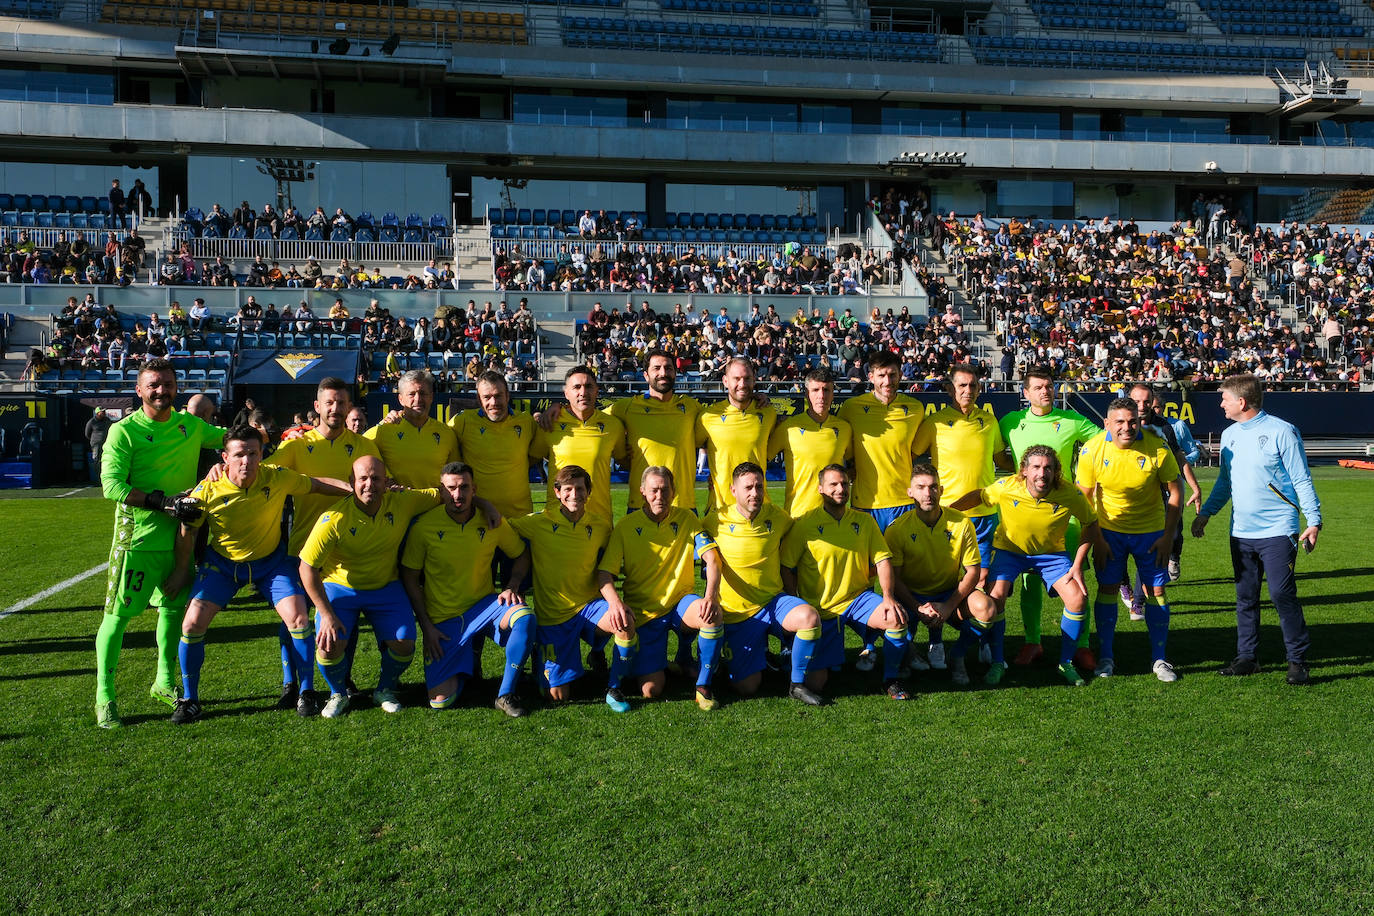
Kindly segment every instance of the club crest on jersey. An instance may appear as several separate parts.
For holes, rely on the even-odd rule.
[[[1056,421],[1053,426],[1055,432],[1058,432],[1060,429],[1062,421]]]
[[[387,524],[394,526],[394,516],[392,512],[387,512],[384,514],[384,518]]]
[[[514,431],[517,438],[521,436],[523,431],[523,427],[518,424],[514,426]]]
[[[189,434],[185,425],[186,424],[178,424],[177,428],[182,434],[184,438],[189,438]]]
[[[589,525],[584,526],[586,537],[589,539],[593,536],[593,528]]]
[[[1142,456],[1137,458],[1138,464],[1141,469],[1145,468],[1147,461],[1146,457]]]
[[[265,499],[270,499],[271,490],[270,486],[264,486],[262,489],[262,494]]]
[[[441,443],[441,436],[436,431],[432,436],[436,445]]]
[[[1261,449],[1265,448],[1270,438],[1266,435],[1262,435],[1258,437],[1258,444]]]
[[[673,534],[677,536],[679,529],[679,525],[675,522],[670,522],[670,528]]]
[[[856,535],[860,533],[860,525],[857,523],[851,523],[851,527],[853,531]]]
[[[354,450],[354,446],[350,444],[346,444],[344,447],[347,455],[351,458],[353,454]]]

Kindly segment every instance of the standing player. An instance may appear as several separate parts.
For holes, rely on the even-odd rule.
[[[780,559],[780,544],[793,523],[789,515],[765,500],[766,485],[764,471],[758,464],[747,462],[734,468],[732,492],[734,503],[707,516],[704,527],[717,543],[722,563],[721,602],[730,679],[738,693],[752,696],[761,684],[769,635],[793,634],[789,696],[813,707],[824,701],[805,684],[814,650],[822,632],[816,609],[799,598],[784,593]]]
[[[199,513],[192,499],[177,496],[195,485],[200,449],[221,446],[224,432],[187,413],[172,409],[178,385],[173,365],[166,359],[147,360],[137,375],[136,390],[141,408],[111,426],[104,450],[101,477],[103,495],[117,504],[104,613],[96,638],[96,718],[99,728],[122,727],[116,704],[115,674],[128,622],[151,606],[157,610],[158,671],[149,695],[172,706],[177,696],[172,674],[176,666],[179,627],[188,596],[192,558],[189,550],[175,551],[178,520],[193,520]]]
[[[628,673],[638,646],[634,617],[623,605],[612,610],[597,576],[597,564],[609,540],[611,526],[607,519],[589,510],[591,475],[579,465],[564,465],[552,479],[553,498],[543,511],[511,520],[512,525],[530,547],[516,561],[512,581],[520,581],[532,564],[535,572],[534,591],[537,620],[537,640],[543,652],[542,680],[547,683],[549,699],[560,702],[571,698],[570,685],[584,673],[580,644],[585,641],[596,652],[603,652],[606,640],[614,636],[615,648],[609,668],[605,702],[617,714],[631,709],[619,687]]]
[[[1105,432],[1089,441],[1080,454],[1077,472],[1078,487],[1095,506],[1104,544],[1096,559],[1098,588],[1094,613],[1100,641],[1099,662],[1093,674],[1100,677],[1114,675],[1114,636],[1118,617],[1117,588],[1128,579],[1127,560],[1134,558],[1139,579],[1148,590],[1144,612],[1151,647],[1154,673],[1161,682],[1172,683],[1179,677],[1165,655],[1170,618],[1165,587],[1168,581],[1167,565],[1182,504],[1182,489],[1178,481],[1179,469],[1170,445],[1154,433],[1141,428],[1135,400],[1120,397],[1108,404]],[[1168,492],[1167,506],[1160,501],[1161,487]]]
[[[536,427],[532,417],[526,412],[510,410],[511,399],[506,379],[497,371],[485,371],[476,380],[476,392],[481,407],[458,412],[448,423],[454,431],[462,461],[470,467],[475,491],[487,499],[504,518],[514,518],[531,513],[532,509],[528,454],[534,439]]]
[[[1008,413],[1000,421],[1001,432],[1011,452],[1013,463],[1019,466],[1026,449],[1035,445],[1047,446],[1055,452],[1065,475],[1071,476],[1076,449],[1102,431],[1095,423],[1077,412],[1054,407],[1054,377],[1046,366],[1032,366],[1025,371],[1022,394],[1029,407]],[[1020,606],[1026,641],[1013,663],[1019,666],[1032,664],[1044,654],[1041,644],[1041,620],[1046,587],[1033,573],[1028,573],[1021,579]],[[1078,647],[1074,657],[1075,663],[1085,670],[1094,670],[1095,662],[1088,647],[1089,628],[1086,624],[1081,630]],[[1066,537],[1066,550],[1071,554],[1076,553],[1081,530],[1076,518],[1070,517]]]
[[[1192,491],[1185,503],[1193,504],[1195,512],[1201,507],[1200,489],[1193,470],[1201,458],[1201,450],[1186,422],[1182,418],[1168,416],[1163,412],[1166,405],[1166,397],[1163,391],[1158,389],[1153,392],[1151,403],[1153,416],[1157,418],[1161,434],[1166,430],[1172,433],[1177,446],[1176,458],[1180,460],[1180,468],[1186,481],[1191,480]],[[1170,581],[1177,581],[1181,576],[1181,555],[1184,543],[1183,523],[1181,518],[1169,565]]]
[[[897,600],[890,552],[873,516],[853,510],[848,504],[850,491],[849,475],[842,465],[833,464],[821,469],[818,487],[823,504],[798,518],[781,543],[782,574],[785,588],[817,609],[822,633],[811,662],[806,685],[815,691],[823,690],[831,668],[844,664],[844,625],[848,625],[864,637],[871,628],[884,630],[884,686],[888,696],[898,701],[910,698],[900,674],[908,642],[907,616]],[[883,594],[870,591],[874,570]]]
[[[1194,440],[1182,425],[1192,449],[1191,458],[1175,426],[1157,410],[1162,402],[1162,395],[1144,383],[1137,383],[1129,389],[1128,396],[1136,404],[1141,428],[1155,433],[1168,445],[1180,470],[1179,480],[1188,482],[1190,493],[1186,503],[1194,505],[1195,512],[1201,505],[1200,488],[1192,466],[1200,455]],[[1143,585],[1137,581],[1134,593],[1130,592],[1130,578],[1124,580],[1121,596],[1130,605],[1133,619],[1142,619],[1145,594]],[[1181,576],[1182,526],[1182,512],[1174,533],[1168,570],[1171,581]]]
[[[182,625],[179,653],[184,692],[172,715],[173,724],[186,724],[202,717],[198,688],[205,657],[205,635],[213,619],[245,584],[253,586],[276,610],[290,634],[294,668],[301,683],[296,710],[304,718],[318,714],[320,707],[313,691],[313,651],[309,618],[302,588],[282,534],[282,519],[286,498],[316,494],[338,498],[351,492],[343,481],[315,479],[282,467],[262,466],[262,436],[255,428],[245,425],[230,430],[225,437],[223,454],[224,474],[199,484],[191,493],[203,515],[196,522],[183,522],[179,537],[192,543],[202,522],[208,528],[208,546],[192,590],[190,604]]]
[[[941,477],[942,498],[950,505],[966,494],[989,486],[996,478],[997,469],[1012,470],[1005,453],[1005,444],[995,416],[976,404],[981,388],[977,368],[962,363],[951,369],[946,380],[946,390],[952,403],[927,417],[913,447],[914,454],[929,454]],[[993,534],[999,521],[996,510],[983,504],[971,508],[964,514],[971,520],[977,534],[982,567],[986,570],[991,560]],[[931,649],[940,648],[936,655],[943,653],[940,627],[929,628]]]
[[[1095,513],[1080,491],[1063,478],[1058,458],[1050,447],[1036,444],[1023,451],[1019,471],[965,497],[953,506],[957,510],[980,501],[998,508],[1002,519],[994,535],[995,552],[989,575],[998,614],[1005,614],[1005,603],[1013,591],[1015,579],[1028,571],[1034,571],[1064,603],[1059,671],[1071,686],[1082,686],[1085,682],[1072,663],[1077,639],[1084,624],[1087,596],[1082,570],[1090,546],[1101,541]],[[1082,525],[1081,543],[1072,559],[1066,552],[1065,537],[1070,516],[1077,517]]]
[[[950,652],[951,680],[958,686],[970,684],[965,659],[968,649],[980,642],[988,643],[993,661],[983,680],[990,686],[1000,683],[1006,669],[1002,653],[1002,638],[1005,628],[1004,617],[998,614],[996,606],[978,586],[984,575],[974,525],[963,513],[943,505],[938,470],[926,462],[914,467],[908,493],[915,502],[915,509],[899,518],[884,534],[897,572],[896,594],[911,615],[939,625],[950,620],[958,625],[962,635]]]
[[[914,456],[913,446],[924,419],[924,407],[920,401],[898,392],[901,376],[901,359],[891,351],[877,350],[870,355],[867,376],[872,387],[870,392],[850,398],[841,405],[838,416],[851,425],[854,462],[853,506],[873,516],[882,531],[913,507],[907,492]],[[931,638],[929,667],[945,668],[943,644]],[[866,642],[857,667],[861,670],[871,670],[875,663],[875,645]],[[925,669],[928,665],[913,654],[912,667]]]
[[[782,452],[786,477],[784,508],[792,518],[797,518],[822,505],[819,480],[821,469],[833,464],[843,465],[852,457],[852,431],[849,423],[830,413],[834,395],[833,376],[828,369],[819,368],[809,371],[804,380],[807,409],[779,423],[770,436],[767,451],[769,457]]]
[[[668,631],[676,632],[679,647],[690,647],[692,634],[698,634],[699,657],[695,701],[702,710],[713,710],[719,706],[710,689],[723,633],[719,595],[720,563],[717,545],[704,531],[695,512],[675,504],[675,482],[671,468],[650,465],[641,473],[642,512],[625,515],[614,527],[598,568],[598,583],[613,612],[632,610],[640,647],[628,675],[641,678],[641,692],[646,699],[661,696],[665,683]],[[705,568],[704,597],[694,593],[695,573],[694,559],[701,559]],[[614,579],[623,574],[622,597],[613,590]]]
[[[675,495],[673,505],[696,512],[695,470],[696,460],[696,425],[703,406],[695,398],[675,393],[676,367],[673,358],[663,351],[655,350],[646,355],[644,377],[649,390],[642,396],[621,398],[613,403],[610,413],[624,424],[628,448],[630,481],[642,481],[648,467],[667,467],[673,474]],[[630,488],[627,510],[632,512],[643,507],[645,496],[641,489]]]
[[[397,398],[401,407],[400,416],[386,419],[363,434],[375,442],[390,477],[403,486],[415,489],[432,487],[443,465],[459,459],[457,441],[451,428],[429,415],[434,401],[434,379],[426,370],[416,369],[402,374],[397,385]]]
[[[514,694],[518,678],[533,646],[535,618],[520,596],[518,582],[508,580],[500,594],[493,594],[490,570],[497,549],[514,559],[525,551],[524,543],[509,523],[493,530],[475,508],[474,471],[468,466],[457,461],[441,469],[439,494],[443,504],[422,514],[408,533],[401,562],[401,579],[424,636],[425,677],[431,709],[450,708],[475,670],[474,641],[480,633],[505,648],[505,665],[495,707],[513,718],[527,714]]]
[[[752,363],[744,357],[733,357],[727,363],[722,380],[727,399],[711,405],[701,411],[696,426],[695,443],[706,447],[711,482],[708,492],[708,511],[719,511],[733,504],[731,474],[742,463],[752,463],[765,468],[769,455],[769,438],[777,417],[777,410],[771,406],[760,406],[755,395],[755,373]]]
[[[1315,548],[1322,526],[1321,508],[1309,472],[1301,437],[1294,426],[1263,411],[1263,389],[1254,374],[1230,376],[1221,384],[1221,407],[1232,424],[1221,435],[1221,472],[1204,506],[1192,524],[1193,537],[1203,537],[1209,519],[1232,500],[1231,551],[1237,594],[1237,657],[1220,672],[1231,677],[1258,673],[1259,619],[1259,592],[1261,579],[1267,580],[1270,597],[1278,612],[1288,660],[1287,682],[1295,686],[1311,681],[1305,656],[1311,642],[1297,592],[1294,571],[1299,543],[1309,552]],[[1298,529],[1298,510],[1306,519],[1306,528]]]
[[[576,366],[567,371],[564,382],[564,394],[569,406],[553,422],[549,432],[541,428],[536,431],[531,453],[535,459],[548,459],[548,492],[546,504],[551,506],[558,502],[554,481],[564,467],[579,467],[590,476],[590,501],[586,508],[609,525],[612,515],[610,484],[612,459],[623,461],[627,456],[624,427],[620,420],[597,408],[598,384],[594,374],[586,366]]]
[[[342,716],[349,706],[347,683],[351,671],[345,648],[361,617],[366,616],[379,640],[382,666],[373,699],[386,713],[397,713],[402,707],[394,692],[400,677],[413,660],[416,629],[414,614],[403,586],[398,580],[398,554],[411,520],[441,502],[435,489],[389,491],[383,461],[368,455],[355,460],[350,477],[353,493],[320,516],[301,551],[299,569],[302,582],[317,612],[316,627],[317,662],[332,693],[321,714],[329,719]]]
[[[326,377],[319,382],[313,407],[318,419],[316,426],[299,437],[284,442],[264,462],[312,477],[346,480],[352,472],[353,463],[362,456],[381,457],[376,442],[346,427],[346,421],[352,410],[350,389],[347,382],[338,377]],[[287,549],[289,556],[299,558],[300,552],[321,514],[339,500],[336,496],[307,493],[293,497],[293,511]],[[298,704],[298,690],[291,646],[292,638],[284,622],[279,629],[279,641],[283,657],[283,689],[277,708],[290,708]],[[348,651],[350,665],[357,646],[357,629],[351,634]],[[313,674],[313,655],[309,666]]]

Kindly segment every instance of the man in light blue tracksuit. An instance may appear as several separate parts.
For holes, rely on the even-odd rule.
[[[1262,411],[1263,391],[1254,375],[1230,376],[1221,383],[1221,407],[1232,424],[1221,435],[1221,472],[1205,504],[1191,526],[1194,537],[1202,537],[1208,522],[1230,500],[1233,504],[1230,539],[1237,594],[1237,658],[1220,671],[1225,675],[1246,675],[1258,672],[1260,578],[1267,578],[1270,596],[1278,612],[1288,660],[1287,682],[1304,685],[1309,679],[1306,656],[1310,641],[1302,608],[1297,597],[1294,569],[1299,543],[1309,552],[1315,547],[1322,525],[1320,505],[1311,479],[1300,434],[1294,426]],[[1300,530],[1298,516],[1300,509],[1308,527]]]

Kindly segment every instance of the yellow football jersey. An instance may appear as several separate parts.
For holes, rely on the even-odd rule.
[[[770,457],[782,452],[786,477],[784,507],[794,519],[822,505],[818,489],[820,470],[831,464],[844,465],[852,454],[852,431],[848,422],[833,415],[827,415],[822,423],[818,423],[805,411],[780,422],[770,437],[767,451]]]
[[[566,622],[586,605],[600,596],[596,574],[597,565],[610,536],[611,526],[605,517],[586,511],[577,522],[569,521],[556,503],[543,511],[512,519],[510,523],[529,546],[532,560],[534,604],[539,625],[550,626]]]
[[[782,509],[766,502],[753,520],[745,519],[734,505],[708,515],[704,523],[705,531],[715,539],[722,563],[722,580],[719,590],[724,622],[735,623],[748,619],[769,601],[782,592],[780,546],[784,536],[794,523]]]
[[[625,429],[620,420],[600,410],[594,411],[584,423],[565,408],[549,433],[537,428],[531,453],[535,458],[548,458],[548,472],[547,504],[557,506],[557,499],[554,493],[553,480],[560,468],[573,465],[582,467],[591,476],[592,488],[586,510],[608,521],[612,516],[610,492],[610,475],[612,458],[622,462],[626,457]]]
[[[975,405],[967,416],[952,406],[947,406],[927,416],[912,451],[917,455],[928,453],[937,468],[942,489],[942,505],[949,505],[970,492],[987,487],[997,478],[993,457],[1006,449],[998,422],[993,414]],[[990,516],[996,510],[980,505],[969,510],[966,514],[972,517]]]
[[[770,406],[761,408],[752,404],[742,410],[734,407],[726,400],[704,407],[696,424],[695,442],[706,447],[711,479],[708,494],[708,511],[735,503],[731,488],[733,471],[740,463],[753,462],[766,469],[769,439],[777,416],[777,410]]]
[[[533,445],[536,426],[531,416],[522,412],[511,412],[500,422],[491,421],[478,409],[462,411],[449,421],[456,438],[461,459],[473,468],[474,483],[478,495],[488,500],[503,516],[511,518],[532,512],[532,504],[528,456]]]
[[[674,505],[688,509],[696,509],[696,452],[695,429],[698,416],[703,408],[700,402],[688,396],[676,394],[664,401],[646,396],[623,398],[613,402],[610,413],[624,424],[629,454],[629,509],[642,507],[643,499],[638,486],[644,469],[650,466],[668,467],[674,474],[676,490]]]
[[[354,497],[345,497],[321,515],[301,551],[301,561],[323,571],[325,580],[358,591],[377,589],[397,580],[399,550],[412,518],[440,504],[438,490],[421,490],[386,491],[375,516],[370,516],[360,508]]]
[[[981,562],[976,533],[972,523],[964,513],[944,506],[935,525],[927,525],[914,510],[901,516],[884,533],[899,577],[914,594],[934,596],[953,590],[965,574],[967,566],[979,567]]]
[[[628,514],[615,525],[598,568],[615,576],[624,575],[621,591],[624,601],[635,613],[637,625],[661,617],[673,610],[682,598],[695,592],[695,559],[717,548],[713,538],[703,530],[701,520],[690,510],[674,505],[661,522],[655,523],[642,512]]]
[[[848,507],[838,521],[823,508],[814,509],[796,520],[781,544],[781,565],[796,569],[799,597],[816,607],[823,619],[836,618],[858,595],[870,590],[877,562],[891,559],[891,553],[875,520],[867,514]]]
[[[523,541],[510,523],[504,523],[497,529],[490,528],[481,512],[475,512],[466,524],[460,524],[449,515],[445,506],[441,505],[420,515],[406,537],[401,562],[404,567],[424,571],[424,589],[426,610],[431,621],[437,623],[462,615],[475,604],[493,593],[491,563],[497,548],[510,557],[518,556],[526,550]]]
[[[855,476],[851,500],[853,507],[865,509],[886,508],[908,505],[912,502],[907,494],[913,461],[913,445],[924,419],[924,408],[920,401],[905,395],[898,394],[890,405],[884,405],[870,392],[846,400],[839,409],[839,417],[849,423],[852,429]]]
[[[191,492],[206,512],[199,523],[208,525],[209,546],[227,558],[236,562],[261,560],[271,555],[280,544],[283,513],[286,497],[309,493],[312,486],[311,478],[288,469],[264,465],[259,467],[255,480],[245,489],[231,483],[227,473],[214,482],[201,481]]]
[[[417,428],[406,420],[396,423],[381,423],[366,431],[363,435],[377,444],[389,476],[404,486],[414,489],[437,488],[440,470],[444,464],[458,460],[457,440],[452,429],[433,417],[428,417],[423,427]]]
[[[1139,438],[1123,449],[1108,439],[1108,432],[1100,433],[1085,444],[1080,454],[1077,470],[1077,484],[1088,491],[1096,488],[1094,502],[1102,527],[1119,533],[1139,534],[1163,531],[1167,513],[1160,492],[1170,482],[1176,480],[1180,472],[1177,462],[1167,442],[1153,432],[1142,430]]]
[[[351,474],[353,462],[363,456],[382,457],[375,442],[345,427],[334,439],[328,439],[313,429],[298,438],[284,442],[264,463],[284,467],[315,478],[331,478],[347,482]],[[321,513],[340,500],[336,494],[307,494],[293,497],[294,509],[287,551],[297,557]]]
[[[1031,497],[1024,480],[1014,475],[999,479],[982,491],[984,504],[992,506],[1000,512],[1000,522],[994,534],[993,546],[998,549],[1010,550],[1027,555],[1065,552],[1065,538],[1070,516],[1076,517],[1084,527],[1096,521],[1096,513],[1078,489],[1066,480],[1040,500]]]

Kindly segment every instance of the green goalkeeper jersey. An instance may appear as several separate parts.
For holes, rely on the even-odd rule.
[[[101,479],[104,496],[116,503],[114,549],[168,551],[173,549],[178,522],[166,514],[125,505],[124,500],[134,488],[146,493],[159,490],[170,496],[187,491],[196,484],[199,454],[202,448],[219,448],[226,432],[185,411],[173,411],[166,422],[156,423],[140,409],[111,426],[103,455]]]
[[[999,423],[1004,438],[1012,452],[1014,461],[1019,465],[1024,450],[1034,445],[1044,445],[1053,449],[1058,457],[1066,480],[1071,479],[1075,446],[1086,442],[1103,430],[1078,412],[1055,408],[1043,416],[1037,416],[1027,408],[1003,415]]]

